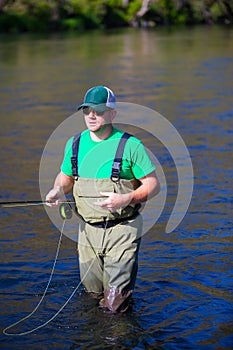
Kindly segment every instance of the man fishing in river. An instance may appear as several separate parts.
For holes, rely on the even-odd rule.
[[[112,123],[116,115],[116,99],[114,93],[108,88],[104,86],[97,86],[88,90],[84,98],[84,102],[77,108],[83,112],[87,129],[79,135],[73,137],[67,142],[60,173],[56,177],[53,187],[46,196],[46,201],[54,201],[48,206],[56,206],[64,195],[73,192],[78,213],[81,218],[79,226],[78,248],[81,279],[86,291],[100,299],[99,305],[105,310],[112,312],[123,312],[127,310],[129,301],[134,289],[138,265],[138,254],[142,233],[142,219],[139,209],[141,203],[159,193],[160,187],[155,171],[155,167],[151,161],[141,141],[133,136],[114,127]]]

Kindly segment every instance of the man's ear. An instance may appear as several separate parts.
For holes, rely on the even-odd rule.
[[[116,110],[112,110],[111,113],[111,121],[114,121],[112,120],[116,117],[117,111]]]

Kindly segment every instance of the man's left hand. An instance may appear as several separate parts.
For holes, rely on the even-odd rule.
[[[100,196],[101,195],[108,198],[104,199],[106,200],[95,202],[94,204],[99,206],[104,209],[106,209],[112,212],[116,211],[117,209],[126,207],[131,201],[131,195],[130,193],[124,194],[120,194],[112,192],[100,192]]]

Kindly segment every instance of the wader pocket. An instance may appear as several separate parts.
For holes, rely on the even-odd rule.
[[[113,220],[117,218],[126,218],[132,216],[135,211],[135,205],[130,205],[124,208],[120,208],[115,211],[117,212],[111,212],[95,204],[95,202],[102,201],[106,199],[106,197],[100,195],[100,191],[101,192],[129,193],[135,189],[135,181],[124,180],[120,180],[118,183],[114,183],[111,179],[104,179],[80,178],[75,182],[73,192],[79,214],[83,217],[86,222],[94,223],[104,221],[107,217],[109,220]]]

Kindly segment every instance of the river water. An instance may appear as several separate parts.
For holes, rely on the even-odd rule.
[[[98,309],[95,300],[86,296],[81,285],[71,300],[57,317],[43,327],[29,334],[12,336],[3,334],[4,329],[25,317],[21,323],[6,331],[15,334],[27,332],[47,322],[62,306],[80,282],[75,241],[64,234],[53,277],[46,294],[37,310],[27,318],[40,301],[47,285],[57,248],[60,232],[50,219],[43,205],[17,208],[0,208],[1,274],[0,325],[1,329],[0,342],[2,349],[31,349],[35,350],[82,349],[232,349],[233,340],[232,273],[232,150],[233,35],[232,28],[200,27],[187,29],[129,29],[104,33],[95,32],[79,35],[70,35],[1,37],[0,47],[1,165],[0,181],[1,185],[1,201],[28,200],[40,200],[39,170],[42,153],[46,143],[53,131],[72,114],[88,88],[102,83],[115,90],[119,102],[138,104],[157,111],[169,121],[181,136],[191,156],[194,174],[194,188],[191,203],[181,223],[170,233],[166,233],[166,225],[175,202],[178,185],[176,165],[168,149],[162,143],[149,142],[148,147],[152,149],[163,170],[167,185],[166,202],[158,221],[154,223],[153,207],[148,219],[152,225],[143,237],[139,258],[139,269],[131,309],[124,315],[105,314]],[[148,131],[155,130],[155,119],[142,116],[139,126]],[[53,184],[48,170],[48,187]]]

